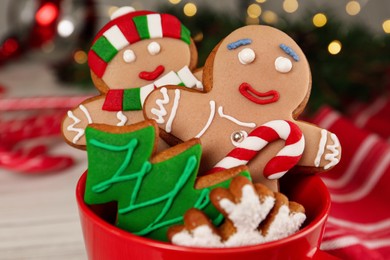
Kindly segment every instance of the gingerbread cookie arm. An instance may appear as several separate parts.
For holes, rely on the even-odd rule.
[[[207,93],[199,93],[198,91],[184,90],[182,88],[168,87],[163,87],[152,92],[146,99],[143,110],[145,118],[155,120],[160,128],[167,133],[181,140],[187,140],[194,137],[200,138],[207,130],[211,124],[216,114],[216,106],[215,101],[207,99]],[[201,124],[194,124],[190,121],[196,120],[202,122]],[[177,131],[177,129],[186,129],[186,131]],[[195,108],[192,104],[196,104]]]
[[[101,95],[88,99],[72,110],[68,111],[62,125],[62,129],[63,135],[68,143],[73,146],[80,149],[85,149],[86,142],[85,137],[85,129],[89,124],[96,123],[104,123],[112,125],[121,126],[132,124],[143,120],[142,111],[106,111],[102,110],[105,96]]]
[[[69,144],[77,148],[85,149],[86,142],[85,137],[85,130],[88,124],[93,123],[93,116],[89,108],[88,104],[95,101],[99,97],[94,97],[85,101],[75,108],[68,111],[62,123],[62,132],[65,139]]]
[[[305,122],[298,121],[296,122],[302,131],[305,137],[306,142],[304,152],[302,157],[298,165],[307,167],[316,168],[320,171],[323,170],[327,170],[337,165],[340,160],[341,156],[341,146],[339,141],[336,135],[326,130],[313,125],[309,124]]]

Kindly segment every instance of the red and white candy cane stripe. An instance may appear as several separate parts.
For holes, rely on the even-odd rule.
[[[72,158],[68,156],[58,156],[46,154],[46,147],[41,145],[40,146],[36,146],[29,149],[20,149],[16,150],[11,147],[0,146],[0,168],[4,168],[13,171],[17,172],[30,173],[41,173],[54,172],[62,170],[67,168],[75,163]]]
[[[279,139],[285,140],[285,147],[280,150],[266,165],[262,174],[269,179],[277,179],[281,177],[289,170],[299,162],[305,147],[305,141],[302,132],[297,125],[289,121],[283,120],[275,120],[266,123],[256,128],[234,149],[228,153],[226,157],[216,164],[214,168],[208,173],[216,172],[241,165],[246,165],[251,160],[268,144]]]

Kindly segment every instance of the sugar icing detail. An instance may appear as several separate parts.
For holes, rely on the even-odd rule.
[[[136,60],[136,58],[135,54],[133,50],[128,50],[124,51],[123,55],[123,59],[126,63],[130,63]]]
[[[320,165],[320,162],[323,154],[325,150],[325,146],[327,141],[327,130],[323,129],[321,131],[321,139],[320,139],[318,151],[316,157],[314,161],[314,165],[317,167],[321,166]]]
[[[267,242],[277,240],[287,236],[291,235],[297,231],[305,220],[307,216],[303,213],[299,212],[291,212],[287,205],[282,205],[279,209],[277,214],[269,227],[265,236],[265,239]]]
[[[291,71],[292,67],[292,61],[291,63],[290,59],[283,57],[279,57],[275,59],[275,69],[279,72],[283,73],[287,73]]]
[[[275,204],[275,198],[270,196],[266,197],[261,201],[253,187],[250,185],[244,185],[242,188],[242,196],[239,203],[235,203],[227,199],[222,199],[219,204],[227,214],[227,218],[231,220],[236,230],[226,241],[222,241],[221,237],[212,230],[209,226],[205,225],[198,226],[190,232],[185,229],[175,234],[172,238],[172,243],[177,245],[212,248],[237,247],[257,244],[280,239],[288,236],[296,232],[307,218],[304,213],[291,212],[289,208],[285,205],[281,206],[278,211],[265,236],[258,229],[261,222],[265,220],[268,215]]]
[[[147,48],[149,53],[152,55],[156,55],[161,52],[161,47],[159,43],[154,41],[149,44],[148,44]]]
[[[124,173],[128,166],[134,158],[139,143],[139,139],[135,138],[131,138],[128,142],[123,145],[115,145],[103,142],[97,139],[91,138],[87,143],[92,147],[96,147],[113,152],[126,152],[125,159],[120,166],[111,177],[94,184],[91,189],[93,193],[101,193],[109,189],[114,185],[123,182],[127,182],[131,180],[135,180],[137,184],[130,199],[129,205],[118,209],[118,215],[126,214],[140,209],[158,204],[163,204],[161,211],[149,225],[140,230],[132,232],[137,235],[145,235],[159,228],[179,222],[184,218],[181,216],[165,219],[164,219],[167,214],[174,203],[177,196],[189,182],[193,173],[195,170],[198,163],[198,159],[194,154],[185,159],[185,164],[180,176],[172,190],[160,196],[150,199],[137,201],[140,195],[139,194],[142,188],[141,185],[144,181],[146,175],[152,171],[153,165],[150,161],[144,161],[138,171],[124,174]],[[209,196],[210,189],[204,188],[200,193],[193,206],[195,208],[202,210],[210,203]]]
[[[184,229],[180,232],[175,234],[172,238],[172,243],[177,245],[186,246],[203,247],[208,248],[223,247],[223,245],[221,237],[212,231],[209,226],[205,225],[201,225],[192,230],[191,229],[191,233],[186,229]]]
[[[246,65],[251,63],[255,60],[256,56],[255,52],[250,48],[245,48],[238,53],[238,58],[241,64]]]
[[[176,115],[179,103],[180,97],[180,91],[179,89],[175,89],[175,94],[174,101],[171,113],[167,122],[165,129],[167,133],[170,133],[171,131],[173,121]]]
[[[280,44],[279,47],[287,54],[292,57],[295,61],[299,61],[299,57],[294,50],[290,47],[284,44]]]
[[[117,123],[117,126],[124,126],[126,123],[128,119],[123,113],[122,111],[118,111],[116,115],[118,120],[121,121]]]
[[[88,121],[88,124],[94,123],[93,122],[89,112],[85,106],[81,104],[79,107],[86,117]]]
[[[75,126],[82,121],[74,115],[72,111],[68,111],[67,113],[68,117],[72,119],[73,121],[73,123],[67,127],[67,130],[71,132],[75,132],[77,133],[74,137],[72,141],[75,145],[79,139],[83,136],[85,131],[84,130],[83,128],[76,128]]]
[[[74,137],[72,141],[72,143],[76,144],[84,134],[85,132],[84,128],[76,127],[74,127],[82,121],[74,115],[72,111],[68,111],[67,114],[67,116],[73,120],[73,123],[67,127],[67,130],[71,132],[75,132],[77,133]],[[90,124],[92,123],[92,119],[87,109],[84,105],[80,105],[79,107],[86,117],[89,125]]]
[[[210,112],[209,117],[203,129],[194,137],[199,138],[207,131],[207,130],[210,126],[214,118],[215,114],[215,108],[216,106],[215,101],[212,100],[209,102],[210,106]]]
[[[246,39],[241,39],[234,42],[228,44],[227,47],[228,50],[233,50],[241,46],[243,46],[248,45],[252,43],[252,40],[248,38],[244,38]]]
[[[222,105],[221,107],[220,105],[218,108],[218,113],[221,118],[224,118],[231,121],[240,126],[252,128],[256,127],[256,123],[250,122],[243,122],[231,116],[224,114]]]
[[[167,93],[167,89],[164,87],[160,89],[160,91],[163,95],[163,99],[157,99],[156,102],[159,108],[157,109],[153,108],[151,109],[151,113],[158,117],[154,120],[159,124],[161,124],[165,123],[165,121],[163,117],[167,115],[167,112],[164,106],[165,105],[169,103],[169,97]]]
[[[326,148],[332,152],[325,155],[325,160],[330,161],[327,165],[324,166],[325,171],[326,170],[338,164],[339,160],[337,157],[339,156],[340,152],[339,153],[340,145],[339,140],[335,134],[331,133],[331,135],[330,136],[333,142],[333,145],[327,145]]]

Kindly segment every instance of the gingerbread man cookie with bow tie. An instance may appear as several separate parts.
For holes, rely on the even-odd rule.
[[[99,31],[88,54],[88,61],[91,71],[91,76],[95,86],[101,94],[85,101],[68,113],[62,124],[62,131],[66,141],[71,145],[77,148],[85,149],[85,128],[92,123],[102,123],[120,126],[133,124],[144,120],[142,109],[143,104],[148,94],[155,89],[165,85],[175,85],[200,90],[204,89],[201,82],[201,72],[193,74],[192,70],[196,67],[197,59],[197,50],[190,36],[189,30],[174,16],[167,14],[161,14],[148,11],[136,11],[130,7],[122,7],[113,14],[110,21]]]
[[[237,29],[220,42],[208,57],[203,72],[203,82],[205,93],[197,93],[173,87],[165,87],[154,91],[148,96],[144,108],[145,117],[156,120],[160,127],[167,135],[166,142],[184,141],[194,137],[200,137],[203,147],[203,155],[201,163],[201,172],[208,174],[224,169],[247,164],[254,181],[264,183],[274,191],[278,189],[276,180],[296,166],[301,166],[305,172],[315,172],[330,169],[340,161],[341,148],[336,135],[311,124],[297,119],[305,107],[309,97],[311,88],[311,74],[308,62],[300,47],[286,34],[274,28],[260,25],[252,25]]]

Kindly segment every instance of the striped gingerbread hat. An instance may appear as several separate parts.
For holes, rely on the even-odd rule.
[[[190,32],[176,17],[169,14],[160,14],[149,11],[134,11],[134,9],[130,7],[122,7],[115,12],[111,17],[112,20],[108,23],[99,31],[94,40],[91,48],[88,54],[88,63],[91,70],[100,78],[104,75],[108,62],[112,60],[119,51],[129,45],[144,39],[148,39],[168,37],[182,40],[188,44],[190,44]]]

